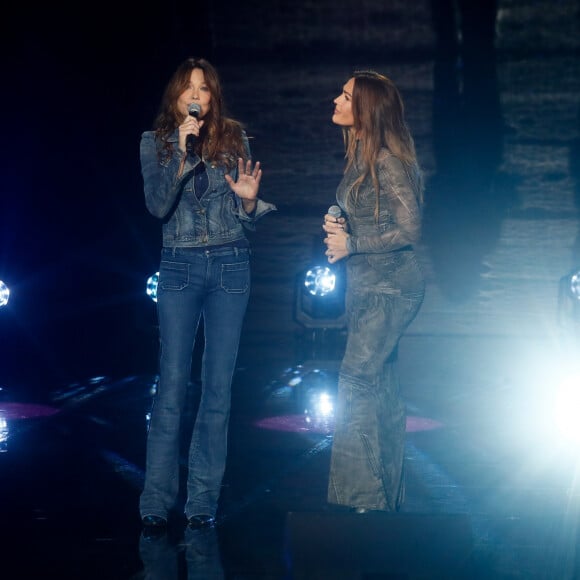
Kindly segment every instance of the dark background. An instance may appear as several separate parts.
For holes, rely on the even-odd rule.
[[[173,2],[131,6],[108,2],[63,8],[46,5],[19,8],[4,23],[2,38],[4,59],[2,185],[0,208],[0,276],[11,288],[10,304],[0,314],[2,384],[34,387],[36,378],[42,377],[41,390],[78,377],[104,373],[119,373],[131,368],[151,369],[152,315],[150,299],[143,299],[146,277],[155,271],[159,244],[159,226],[144,209],[138,153],[140,133],[151,126],[164,84],[178,61],[189,54],[201,54],[206,38],[192,33],[207,26],[203,9],[196,8],[197,19],[186,14],[190,7]],[[192,41],[183,46],[183,29],[177,21],[178,11],[182,22],[189,21]]]
[[[95,375],[156,370],[156,340],[153,303],[144,295],[145,279],[157,269],[161,225],[144,210],[138,151],[141,132],[151,127],[164,86],[178,63],[188,55],[206,56],[221,70],[226,99],[232,114],[260,130],[259,158],[268,162],[269,148],[285,146],[296,155],[311,139],[301,126],[310,124],[325,156],[326,132],[332,135],[331,165],[319,199],[311,198],[306,205],[292,200],[292,193],[303,188],[300,168],[289,162],[284,183],[271,179],[264,196],[282,209],[273,220],[321,213],[334,189],[342,161],[340,139],[328,121],[329,104],[351,69],[375,61],[399,63],[434,62],[433,145],[438,152],[437,175],[429,158],[423,159],[432,193],[440,182],[456,184],[433,194],[425,229],[433,239],[447,238],[431,251],[433,262],[445,270],[450,249],[463,245],[462,221],[471,229],[474,216],[482,217],[478,188],[487,188],[500,160],[502,136],[493,42],[497,7],[494,1],[473,2],[438,0],[419,2],[366,0],[335,2],[324,0],[183,3],[176,0],[146,4],[103,3],[66,7],[19,5],[2,18],[3,89],[2,94],[3,128],[0,180],[0,277],[12,290],[9,306],[0,310],[0,384],[41,393],[62,382]],[[288,85],[276,93],[277,101],[261,109],[251,101],[271,88],[263,69],[284,70],[299,79],[303,69],[321,67],[320,82],[329,85],[328,95],[311,103],[307,87]],[[501,197],[486,199],[486,218],[474,232],[481,240],[480,255],[496,240],[501,216],[513,202],[504,190]],[[551,50],[549,41],[536,46],[533,37],[526,46],[513,45],[508,49],[515,55]],[[458,294],[470,292],[467,286],[460,288],[449,271],[439,284]],[[297,114],[275,120],[281,103],[294,103]],[[463,173],[457,172],[457,156],[464,153],[466,141],[474,148],[462,161]],[[458,53],[463,67],[460,92],[457,73]],[[325,63],[333,66],[333,78],[323,78]],[[477,141],[469,140],[475,123],[479,125]],[[465,259],[479,268],[472,255]],[[462,48],[456,43],[460,31]]]
[[[144,4],[102,3],[61,7],[20,5],[3,18],[2,51],[4,55],[2,105],[4,111],[0,211],[0,277],[11,289],[10,303],[0,312],[1,384],[42,391],[57,383],[94,374],[156,369],[153,305],[143,293],[146,277],[156,270],[161,226],[147,214],[143,201],[138,152],[140,132],[150,128],[165,84],[178,62],[190,55],[204,56],[216,64],[238,65],[249,92],[260,91],[264,79],[252,78],[252,63],[268,61],[274,66],[298,70],[306,62],[358,60],[363,52],[382,54],[394,40],[386,33],[383,45],[357,37],[369,26],[368,18],[381,14],[379,25],[386,24],[390,13],[400,20],[401,4],[386,10],[378,2],[370,2],[366,21],[351,18],[355,3],[307,2],[249,2],[189,3],[175,1]],[[233,104],[232,113],[242,115],[246,112]],[[416,26],[407,8],[408,28]],[[265,139],[276,137],[276,126]],[[228,79],[222,78],[227,98]]]

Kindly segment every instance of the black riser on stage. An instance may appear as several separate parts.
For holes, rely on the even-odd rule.
[[[472,536],[470,517],[465,514],[396,514],[380,512],[371,512],[363,514],[347,513],[303,513],[289,512],[286,521],[286,556],[290,578],[303,580],[326,579],[340,580],[344,579],[419,578],[474,578],[471,562]]]

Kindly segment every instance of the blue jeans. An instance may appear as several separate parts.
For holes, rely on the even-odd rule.
[[[338,394],[329,479],[328,494],[329,503],[372,510],[397,511],[404,498],[404,459],[406,424],[406,409],[400,393],[397,356],[400,339],[417,314],[424,298],[424,282],[413,255],[399,255],[382,263],[380,257],[349,259],[347,266],[347,285],[346,304],[348,335],[346,347],[339,374]]]
[[[158,310],[160,345],[159,383],[153,406],[147,441],[145,484],[140,499],[140,516],[154,515],[166,518],[176,502],[179,490],[180,425],[191,375],[193,347],[201,315],[204,322],[205,344],[202,360],[200,402],[192,433],[189,451],[185,513],[187,518],[199,514],[215,515],[226,462],[228,429],[231,400],[231,386],[238,350],[241,330],[250,292],[249,249],[229,248],[203,249],[165,247],[162,251],[158,289]]]

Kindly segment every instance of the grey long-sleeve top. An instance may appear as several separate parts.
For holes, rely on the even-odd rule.
[[[414,246],[419,240],[421,235],[421,213],[419,169],[416,165],[410,168],[406,167],[401,161],[386,149],[382,149],[377,160],[377,173],[380,189],[380,203],[379,220],[375,220],[376,193],[369,175],[361,185],[356,198],[349,193],[360,172],[355,164],[346,172],[337,190],[337,201],[347,216],[350,235],[347,240],[347,248],[349,255],[358,254],[371,254],[391,252]]]

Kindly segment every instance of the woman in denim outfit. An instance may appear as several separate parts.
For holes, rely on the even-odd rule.
[[[346,151],[346,168],[336,196],[344,217],[325,216],[324,228],[327,259],[331,264],[346,258],[347,288],[346,293],[347,343],[339,374],[337,412],[331,459],[328,493],[329,503],[348,507],[359,513],[371,510],[397,511],[404,498],[404,462],[406,411],[401,397],[397,369],[397,350],[401,336],[415,317],[423,301],[425,286],[414,250],[421,233],[422,182],[413,141],[404,118],[404,107],[399,91],[391,80],[373,71],[360,71],[350,78],[334,102],[333,122],[342,127]]]
[[[198,326],[202,317],[205,337],[201,376],[201,396],[189,448],[185,515],[191,528],[207,527],[214,524],[221,484],[225,468],[232,382],[242,326],[250,291],[250,248],[243,229],[253,229],[255,221],[276,207],[257,198],[262,173],[259,162],[252,164],[247,137],[240,123],[225,116],[221,87],[217,72],[207,60],[189,58],[177,68],[166,87],[154,130],[144,132],[141,139],[140,154],[146,206],[150,213],[162,221],[162,246],[157,301],[160,345],[159,378],[147,439],[145,484],[140,499],[140,513],[144,527],[163,529],[178,497],[180,422],[191,377],[192,353]]]

